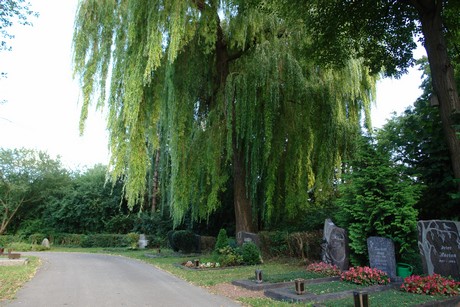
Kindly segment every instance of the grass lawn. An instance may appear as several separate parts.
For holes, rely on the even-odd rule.
[[[23,284],[29,280],[35,275],[36,271],[40,264],[40,260],[38,257],[28,256],[29,260],[28,264],[24,265],[10,266],[0,266],[0,302],[13,299],[17,291]]]
[[[263,264],[255,266],[246,266],[231,268],[194,270],[188,270],[175,266],[189,260],[199,259],[203,262],[214,261],[210,255],[195,255],[179,256],[170,250],[163,249],[159,255],[157,250],[130,250],[119,248],[108,249],[98,248],[63,248],[53,247],[51,251],[68,252],[78,252],[103,253],[128,257],[140,260],[151,264],[191,283],[198,286],[207,287],[223,283],[229,283],[234,280],[241,279],[254,279],[256,269],[263,269],[264,281],[276,282],[293,280],[297,278],[314,278],[319,276],[307,273],[299,261],[285,260],[267,261]],[[15,293],[19,287],[28,280],[33,277],[40,261],[35,257],[30,257],[30,263],[26,266],[0,267],[0,301],[13,298]],[[394,290],[376,293],[370,293],[369,298],[370,306],[411,306],[428,302],[435,300],[446,299],[446,297],[436,297],[413,294]],[[341,282],[328,282],[330,283],[306,284],[306,291],[317,294],[322,294],[357,289],[361,287],[349,283]],[[266,298],[254,298],[242,297],[238,299],[247,306],[268,306],[311,306],[311,304],[303,303],[292,303],[276,301]],[[352,297],[345,299],[323,302],[323,306],[354,306]]]

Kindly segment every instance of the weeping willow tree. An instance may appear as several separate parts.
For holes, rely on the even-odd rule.
[[[83,94],[81,130],[92,101],[97,101],[97,107],[107,107],[111,157],[110,164],[113,176],[125,178],[125,192],[130,204],[141,201],[146,191],[145,178],[154,152],[159,151],[160,185],[162,200],[168,204],[176,225],[182,221],[186,212],[190,212],[193,220],[206,219],[221,205],[220,196],[228,186],[232,186],[237,231],[255,231],[259,226],[255,220],[276,221],[281,215],[294,217],[300,209],[308,206],[312,194],[319,197],[330,188],[343,157],[360,126],[362,112],[369,120],[369,106],[374,93],[375,82],[359,60],[350,60],[341,70],[318,66],[311,61],[308,53],[310,42],[303,24],[288,25],[267,7],[247,7],[243,1],[193,0],[143,1],[85,0],[80,2],[76,18],[74,37],[74,65],[76,75],[80,78]]]

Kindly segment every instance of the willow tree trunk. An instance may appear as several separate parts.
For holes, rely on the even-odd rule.
[[[460,102],[452,65],[451,65],[447,51],[447,47],[443,31],[443,25],[441,16],[443,1],[427,0],[414,0],[413,4],[418,11],[424,37],[426,51],[428,56],[432,77],[432,83],[434,92],[438,99],[443,129],[448,145],[454,175],[458,181],[458,189],[460,192],[460,140],[456,133],[454,126],[454,116],[458,116],[460,112]]]
[[[151,207],[151,211],[152,213],[156,212],[157,206],[157,199],[159,188],[159,177],[158,179],[159,174],[158,170],[159,168],[160,152],[158,149],[155,154],[154,171],[153,177],[152,192]]]
[[[231,124],[233,137],[232,142],[233,158],[232,162],[233,176],[233,189],[235,218],[236,234],[241,231],[254,232],[251,201],[248,196],[246,185],[246,173],[244,157],[244,151],[241,146],[237,146],[236,128],[235,105],[236,101],[232,99],[233,106],[232,113],[232,122]],[[216,47],[216,73],[217,71],[215,82],[219,89],[222,90],[226,87],[226,81],[229,74],[229,62],[239,57],[242,53],[237,56],[230,56],[227,47],[228,47],[224,37],[218,16],[217,15],[218,25]],[[218,95],[216,90],[214,95]]]

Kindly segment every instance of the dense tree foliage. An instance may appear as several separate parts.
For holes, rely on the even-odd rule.
[[[1,207],[0,212],[1,223],[0,228],[0,235],[7,231],[10,224],[18,215],[23,216],[44,201],[45,197],[55,192],[61,186],[66,183],[67,173],[62,167],[60,161],[51,159],[46,153],[25,149],[6,149],[0,148],[0,203]]]
[[[422,84],[423,92],[422,96],[418,98],[413,107],[406,109],[404,113],[389,120],[378,132],[377,137],[379,145],[386,151],[390,152],[395,163],[403,165],[407,174],[425,186],[422,195],[415,206],[419,210],[419,219],[449,219],[460,215],[459,199],[452,198],[456,193],[456,185],[454,181],[447,144],[443,134],[441,120],[438,107],[431,105],[430,100],[432,93],[430,74],[428,64],[424,62],[423,66],[425,79]]]
[[[180,223],[189,211],[192,219],[208,218],[221,204],[221,193],[231,186],[237,230],[255,230],[260,222],[295,216],[299,209],[308,205],[312,193],[317,198],[326,195],[343,156],[359,129],[362,109],[369,116],[369,104],[374,92],[374,80],[359,60],[347,59],[340,69],[327,68],[313,61],[312,41],[304,23],[288,24],[273,11],[253,6],[246,1],[99,1],[87,0],[81,2],[78,10],[74,35],[74,54],[75,72],[81,81],[83,92],[82,123],[86,118],[91,99],[96,99],[99,107],[105,105],[109,111],[108,128],[110,133],[111,165],[115,177],[124,176],[126,194],[131,205],[143,199],[146,191],[146,175],[156,150],[160,149],[159,174],[162,201],[169,204],[176,224]]]
[[[338,197],[336,201],[338,208],[336,216],[338,224],[347,229],[349,236],[352,253],[351,259],[354,265],[367,263],[367,250],[366,239],[370,236],[378,236],[389,237],[394,241],[398,258],[412,248],[416,240],[416,226],[418,211],[413,207],[419,198],[420,186],[404,172],[404,166],[392,163],[389,153],[376,145],[371,137],[362,137],[358,142],[354,156],[346,164],[346,170],[343,175],[343,181],[339,186]]]
[[[351,57],[358,56],[365,59],[365,63],[374,73],[382,71],[388,75],[398,76],[415,63],[411,52],[416,47],[414,37],[420,38],[426,50],[432,74],[432,82],[433,88],[432,99],[439,103],[441,119],[450,154],[453,172],[460,190],[460,142],[458,134],[460,127],[460,100],[454,73],[460,62],[460,54],[458,46],[460,42],[460,2],[456,0],[387,0],[371,1],[316,0],[312,1],[274,1],[274,6],[279,7],[295,23],[300,18],[306,22],[316,49],[313,55],[321,62],[325,62],[335,65],[342,65]],[[259,5],[266,1],[253,1]]]

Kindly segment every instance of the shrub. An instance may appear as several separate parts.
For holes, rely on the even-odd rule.
[[[140,236],[139,234],[135,233],[128,233],[126,236],[126,240],[128,245],[130,249],[137,249]]]
[[[128,246],[128,241],[127,243],[126,235],[114,234],[93,234],[91,235],[82,235],[83,239],[81,243],[81,247],[124,247]]]
[[[219,250],[219,262],[221,266],[234,266],[239,265],[243,263],[243,258],[237,251],[237,250],[229,246],[227,246]]]
[[[83,241],[85,241],[85,236],[80,234],[59,233],[52,236],[51,235],[50,241],[54,243],[55,245],[59,245],[69,247],[82,247],[83,245]]]
[[[0,247],[6,247],[9,243],[16,242],[20,242],[21,240],[22,239],[16,236],[10,235],[0,235]]]
[[[47,236],[45,234],[41,233],[36,233],[29,236],[29,243],[34,244],[41,244],[41,243]]]
[[[350,282],[361,285],[384,285],[389,283],[390,281],[389,277],[383,271],[365,266],[366,267],[353,267],[346,271],[341,274],[341,280]]]
[[[242,245],[242,246],[240,250],[242,258],[243,263],[249,265],[261,264],[261,258],[260,251],[256,244],[252,242],[247,242]]]
[[[35,251],[39,251],[50,250],[47,247],[35,244],[31,244],[20,242],[13,242],[8,244],[4,252],[6,253],[8,249],[10,249],[14,252],[22,252]]]
[[[228,238],[227,233],[225,229],[220,229],[220,230],[217,237],[214,249],[215,253],[220,254],[220,251],[224,248],[228,246],[229,246]]]
[[[335,265],[328,264],[324,262],[320,262],[318,263],[313,263],[307,266],[307,271],[311,272],[315,272],[326,276],[340,276],[341,274],[341,270]]]
[[[172,244],[174,248],[183,252],[184,253],[189,253],[193,252],[197,250],[197,239],[194,233],[188,230],[178,230],[180,231],[175,231],[172,235]]]
[[[203,251],[207,251],[209,252],[213,250],[216,244],[216,239],[215,237],[207,236],[200,236],[200,250]]]
[[[400,290],[412,293],[430,295],[441,295],[452,296],[460,294],[460,283],[452,279],[446,278],[438,274],[432,274],[434,275],[422,277],[417,275],[410,276],[404,279],[404,281]]]

